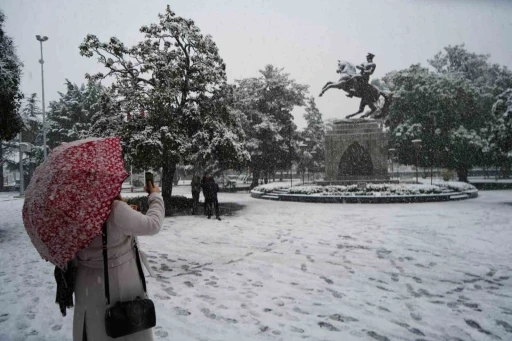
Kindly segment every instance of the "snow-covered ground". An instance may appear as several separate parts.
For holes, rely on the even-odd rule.
[[[508,191],[481,192],[477,199],[455,202],[408,204],[319,204],[269,201],[253,199],[247,194],[220,193],[219,198],[222,207],[229,206],[233,211],[221,221],[209,220],[202,216],[178,216],[165,219],[165,227],[158,236],[140,238],[142,249],[148,252],[157,277],[148,279],[148,291],[157,308],[157,326],[154,331],[155,340],[370,340],[512,340],[512,192]],[[12,199],[12,194],[0,194],[0,340],[71,340],[72,311],[62,318],[56,304],[53,266],[40,259],[23,228],[21,217],[22,199]],[[188,194],[190,187],[180,186],[175,192]]]

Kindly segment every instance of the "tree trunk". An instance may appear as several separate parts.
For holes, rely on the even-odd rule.
[[[456,169],[458,178],[459,181],[468,183],[468,174],[469,170],[467,167],[461,166],[460,167]]]
[[[173,179],[173,185],[176,186],[179,184],[180,176],[180,174],[177,174],[179,173],[175,171]]]
[[[4,190],[4,177],[3,168],[4,170],[3,163],[3,144],[1,140],[0,143],[0,192]]]
[[[172,213],[171,202],[173,183],[173,180],[176,169],[176,162],[166,159],[164,159],[162,167],[162,186],[161,190],[165,206],[165,215],[169,217]]]
[[[264,173],[264,183],[267,184],[268,184],[268,180],[269,176],[268,171]]]
[[[512,168],[510,163],[508,160],[502,165],[501,169],[502,173],[502,178],[504,179],[508,179],[510,178],[511,168]]]
[[[254,189],[253,188],[258,186],[259,184],[259,170],[253,170],[253,176],[251,186],[250,184],[250,189]]]

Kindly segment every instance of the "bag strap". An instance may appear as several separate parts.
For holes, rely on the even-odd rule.
[[[146,283],[143,272],[142,266],[141,264],[139,252],[137,244],[137,240],[135,236],[134,237],[134,247],[136,255],[136,262],[139,274],[139,276],[141,280],[144,292],[147,294]]]
[[[108,265],[107,258],[108,260],[107,249],[107,225],[106,220],[103,224],[102,231],[102,247],[103,251],[102,252],[103,254],[104,276],[105,294],[107,305],[110,305],[110,299],[109,284],[108,269]]]
[[[108,265],[107,242],[107,224],[105,220],[102,229],[102,242],[104,271],[105,294],[107,305],[110,305],[109,278],[108,275]],[[144,276],[140,259],[139,252],[136,239],[134,235],[134,247],[136,255],[136,259],[137,267],[142,284],[144,292],[147,294],[146,284]]]

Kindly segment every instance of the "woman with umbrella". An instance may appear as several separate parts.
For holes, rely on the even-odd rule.
[[[76,264],[75,284],[65,283],[60,287],[74,287],[75,303],[73,326],[73,340],[111,340],[107,333],[106,311],[116,303],[146,298],[145,282],[139,258],[136,236],[153,235],[161,231],[164,215],[164,204],[158,188],[151,183],[147,184],[149,208],[145,215],[134,210],[119,198],[122,183],[127,176],[122,159],[119,138],[81,140],[63,144],[55,149],[45,162],[37,169],[27,190],[23,213],[24,225],[34,245],[42,257],[56,265],[56,275],[70,273],[71,264]],[[152,340],[152,328],[128,335],[124,340]],[[65,316],[65,308],[70,306],[68,301],[61,310]]]

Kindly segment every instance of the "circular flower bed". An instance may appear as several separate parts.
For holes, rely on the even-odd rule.
[[[471,198],[478,196],[478,190],[472,185],[460,182],[436,182],[432,185],[428,184],[412,184],[408,183],[392,184],[384,183],[380,184],[352,185],[332,185],[328,186],[308,185],[290,186],[290,184],[280,183],[275,183],[257,186],[251,191],[251,195],[258,198],[279,200],[305,201],[328,202],[340,202],[340,200],[326,200],[330,198],[352,199],[359,198],[364,198],[361,200],[348,200],[351,202],[400,202],[431,201],[456,200]]]

